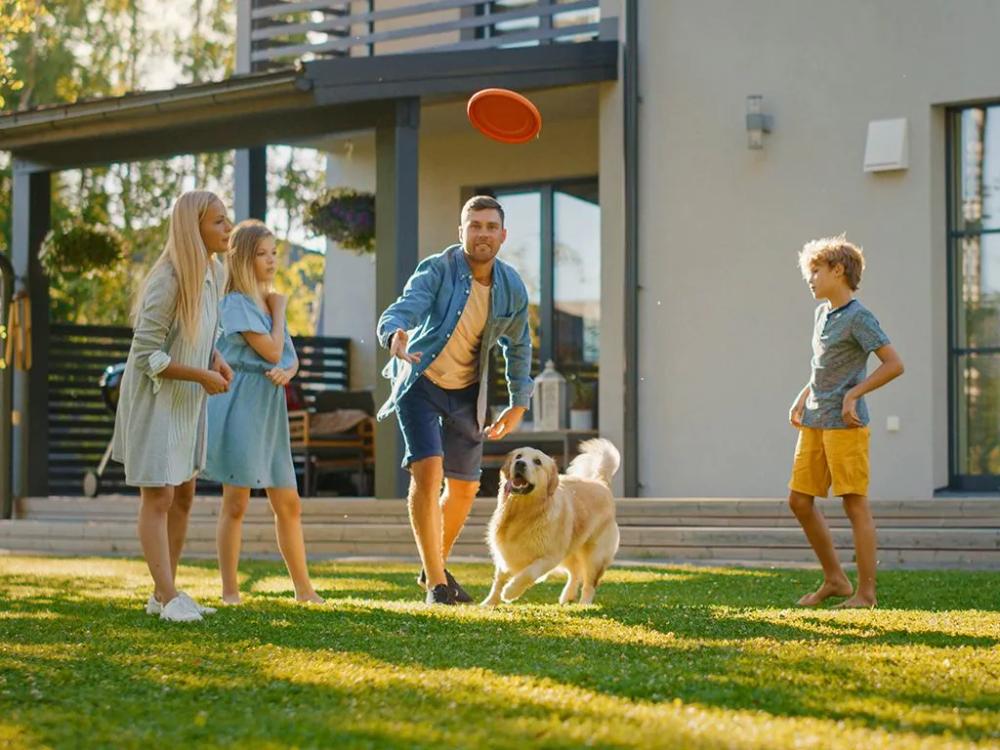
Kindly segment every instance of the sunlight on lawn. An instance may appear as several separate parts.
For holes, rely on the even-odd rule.
[[[413,565],[322,562],[311,566],[317,589],[329,599],[323,607],[297,605],[282,563],[250,562],[240,567],[245,606],[224,609],[201,624],[166,624],[142,613],[150,587],[144,563],[134,560],[0,557],[0,702],[11,708],[0,721],[0,746],[148,747],[169,744],[277,747],[575,747],[587,745],[630,748],[934,748],[987,746],[1000,740],[1000,585],[995,574],[889,573],[883,577],[885,600],[911,604],[873,611],[800,610],[784,605],[815,577],[815,572],[687,567],[617,568],[610,570],[594,606],[557,605],[561,579],[539,584],[514,606],[430,608],[422,603]],[[180,586],[211,605],[218,601],[218,572],[209,561],[180,567]],[[454,572],[475,597],[485,594],[493,573],[488,565],[455,565]],[[924,600],[940,603],[937,609],[919,608]]]

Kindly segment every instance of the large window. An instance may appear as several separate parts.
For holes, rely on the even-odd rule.
[[[587,178],[526,186],[478,188],[478,192],[494,195],[504,205],[508,238],[499,256],[518,270],[527,287],[533,347],[533,374],[537,374],[547,360],[553,360],[558,370],[571,381],[570,398],[589,405],[596,421],[596,386],[600,346],[600,212],[596,178]],[[502,365],[498,370],[494,403],[503,402]]]
[[[951,483],[956,488],[974,490],[996,489],[1000,483],[1000,104],[959,109],[950,112],[949,133],[949,250],[951,299],[950,352],[951,412]]]

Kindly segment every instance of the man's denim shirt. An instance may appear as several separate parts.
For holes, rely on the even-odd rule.
[[[381,346],[388,347],[391,335],[399,328],[410,332],[409,351],[423,353],[420,362],[413,365],[392,356],[382,375],[392,380],[392,394],[379,411],[378,419],[383,419],[393,412],[398,401],[444,348],[456,327],[471,293],[473,278],[461,245],[454,245],[421,261],[407,283],[401,296],[385,310],[378,322],[377,335]],[[513,267],[496,258],[493,268],[489,316],[484,329],[479,358],[480,379],[478,409],[480,428],[486,425],[487,376],[490,351],[499,343],[506,362],[506,378],[511,406],[529,406],[533,388],[531,374],[531,337],[528,316],[528,297],[523,281]]]

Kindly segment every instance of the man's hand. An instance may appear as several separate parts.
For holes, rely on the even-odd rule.
[[[842,418],[845,424],[849,427],[863,427],[862,422],[858,416],[856,411],[857,397],[852,395],[850,390],[844,396],[842,408]]]
[[[524,407],[516,406],[511,406],[506,408],[497,420],[486,429],[486,436],[492,440],[497,440],[515,431],[520,423],[526,410]]]
[[[231,384],[234,376],[234,372],[219,352],[215,350],[213,357],[210,370],[217,372],[223,377],[227,384]]]
[[[276,367],[265,371],[264,375],[276,386],[282,387],[289,383],[293,376],[292,370]]]
[[[398,329],[392,336],[390,342],[390,351],[393,356],[415,365],[421,361],[421,352],[407,352],[408,340],[408,335],[406,331],[402,329]]]

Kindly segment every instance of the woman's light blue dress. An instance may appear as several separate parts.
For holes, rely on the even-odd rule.
[[[246,295],[236,292],[225,295],[220,306],[221,333],[217,348],[235,373],[228,392],[211,397],[208,404],[207,461],[202,477],[229,485],[256,488],[295,488],[296,482],[291,453],[285,389],[274,384],[263,374],[274,367],[291,368],[297,359],[287,327],[281,360],[276,366],[260,356],[244,339],[243,332],[270,334],[272,318]]]

